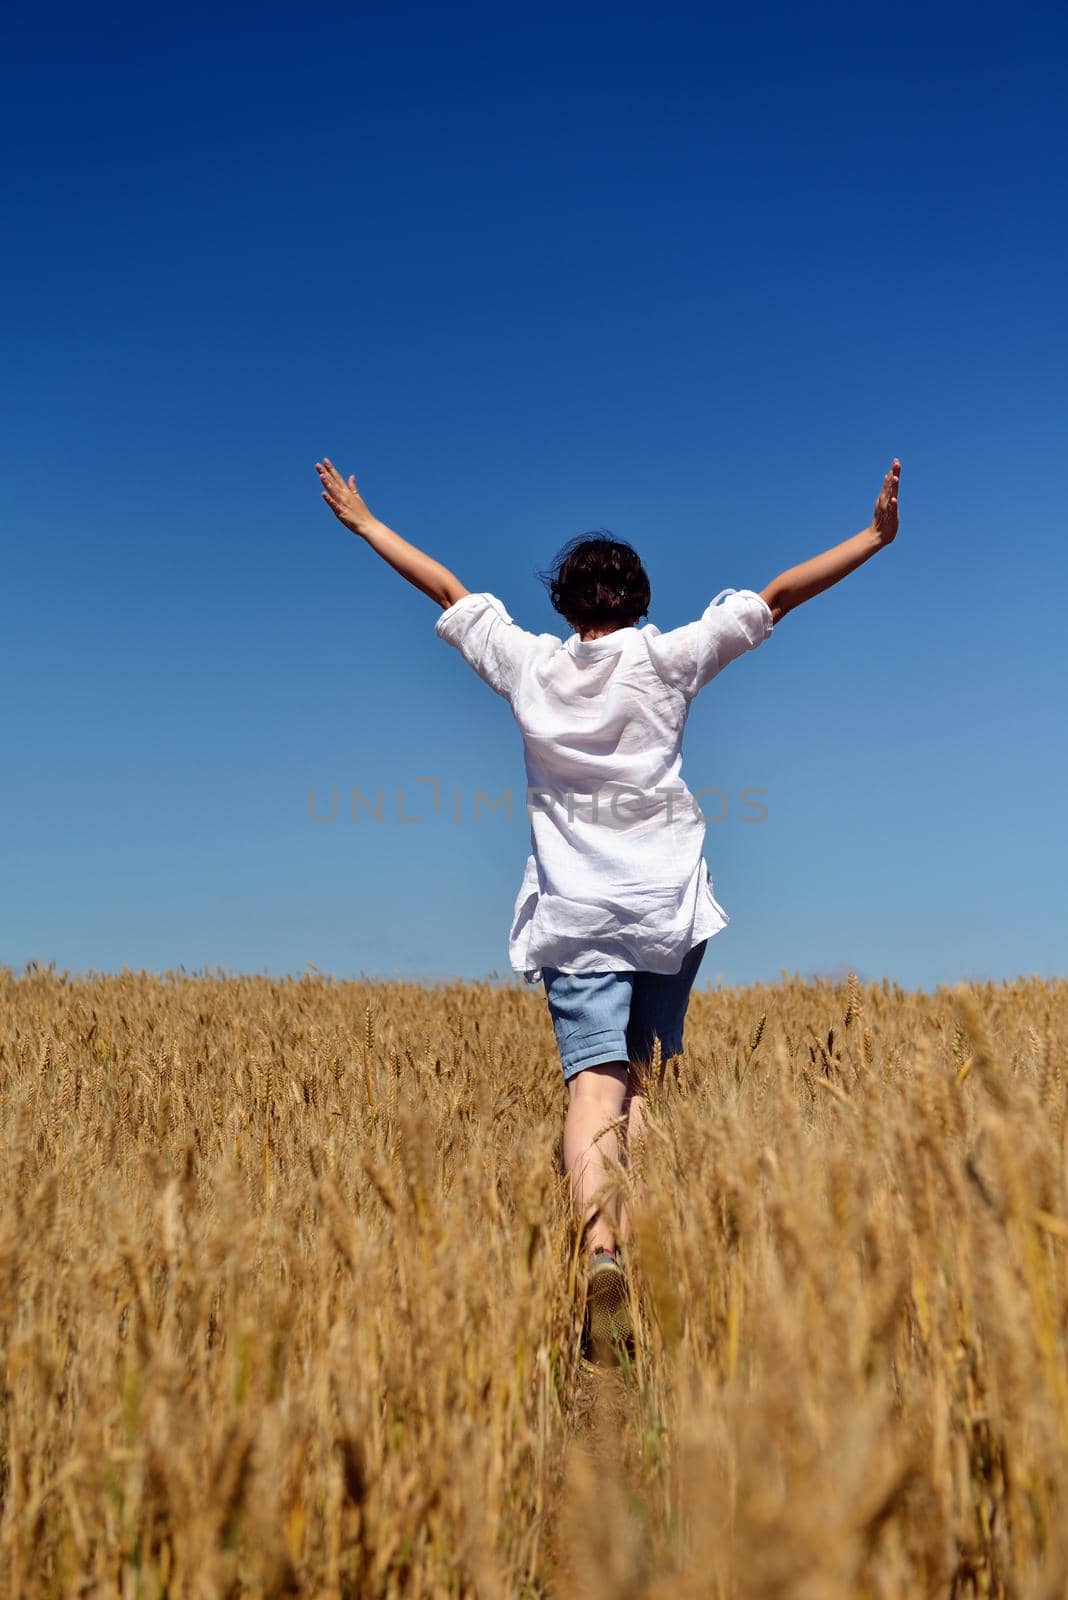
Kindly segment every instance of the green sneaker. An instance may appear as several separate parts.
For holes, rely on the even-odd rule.
[[[629,1343],[632,1333],[631,1316],[626,1278],[616,1254],[607,1248],[591,1253],[587,1283],[587,1319],[590,1350],[595,1362],[610,1361],[616,1358],[620,1349]]]

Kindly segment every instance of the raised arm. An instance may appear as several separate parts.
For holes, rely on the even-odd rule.
[[[360,537],[403,577],[445,609],[469,592],[451,571],[410,543],[371,514],[357,489],[354,476],[350,475],[347,483],[326,457],[315,466],[324,490],[322,497],[343,524]]]
[[[871,524],[859,533],[826,551],[780,574],[761,592],[776,623],[791,610],[839,581],[893,541],[898,531],[898,487],[900,475],[900,462],[896,457],[885,478],[875,506]]]

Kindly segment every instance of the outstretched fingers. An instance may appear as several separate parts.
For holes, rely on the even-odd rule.
[[[343,478],[329,458],[324,457],[321,463],[317,462],[316,469],[325,485],[329,486],[336,490],[345,488],[346,486]]]
[[[885,475],[879,497],[879,505],[885,508],[896,507],[900,473],[900,461],[895,457],[893,463]]]

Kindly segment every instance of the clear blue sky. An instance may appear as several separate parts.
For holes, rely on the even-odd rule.
[[[1066,246],[1063,6],[862,6],[339,7],[24,8],[6,39],[2,100],[13,175],[6,204],[3,628],[4,702],[0,962],[53,961],[62,969],[172,968],[424,976],[506,973],[508,921],[528,848],[525,815],[471,818],[475,788],[523,794],[521,743],[507,709],[433,633],[436,609],[342,530],[321,501],[313,464],[324,453],[356,477],[373,511],[537,630],[559,629],[534,573],[571,534],[602,525],[633,541],[647,559],[659,627],[688,621],[723,586],[750,587],[863,527],[889,459],[901,456],[903,530],[894,548],[797,613],[703,693],[689,722],[685,775],[728,793],[728,816],[707,830],[707,859],[732,924],[709,945],[702,983],[846,969],[911,984],[1065,971],[1064,721]],[[382,786],[385,819],[348,821],[350,789]],[[737,796],[746,785],[766,790],[767,821],[746,824]],[[309,819],[309,788],[323,810],[340,789],[337,822]],[[427,775],[443,784],[442,811],[429,812]],[[395,789],[422,824],[396,821]]]

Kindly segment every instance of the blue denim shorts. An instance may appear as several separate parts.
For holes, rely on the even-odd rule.
[[[611,1062],[646,1062],[652,1058],[655,1038],[660,1040],[662,1061],[680,1053],[682,1048],[683,1026],[691,989],[707,945],[706,939],[689,950],[678,973],[670,974],[636,971],[571,974],[543,966],[542,976],[566,1082],[584,1068]]]

